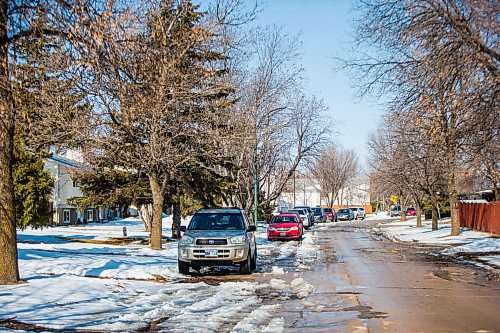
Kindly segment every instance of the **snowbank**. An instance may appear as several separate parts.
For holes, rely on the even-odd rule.
[[[420,244],[426,244],[434,246],[441,246],[445,248],[438,253],[444,255],[458,257],[462,256],[473,257],[482,264],[487,263],[490,269],[500,269],[500,238],[492,234],[470,230],[465,228],[461,228],[461,232],[459,236],[450,236],[451,232],[451,224],[447,221],[441,221],[436,231],[432,230],[431,222],[426,221],[421,228],[416,228],[416,221],[415,219],[404,222],[399,221],[387,223],[380,223],[374,230],[381,233],[386,237],[397,242],[410,242]]]

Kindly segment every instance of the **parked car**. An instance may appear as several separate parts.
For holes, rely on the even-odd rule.
[[[301,209],[298,208],[294,209],[290,209],[289,208],[288,213],[297,213],[300,219],[303,224],[304,228],[307,230],[309,229],[310,225],[309,215],[306,209]]]
[[[315,223],[325,223],[327,219],[326,214],[326,213],[322,207],[313,207],[312,210],[313,210],[314,220]]]
[[[339,209],[337,213],[338,220],[354,220],[354,215],[353,211],[349,208],[342,208],[344,209]]]
[[[364,220],[366,216],[366,213],[364,208],[362,207],[351,207],[350,209],[352,210],[354,214],[354,218],[355,220],[360,219]]]
[[[401,216],[401,210],[400,206],[393,206],[390,211],[390,216],[392,217]]]
[[[310,226],[314,225],[314,217],[312,209],[310,206],[296,206],[292,208],[295,209],[306,209],[307,211],[309,216]]]
[[[238,266],[241,274],[249,274],[256,268],[257,254],[256,240],[254,234],[257,228],[253,225],[249,225],[242,210],[235,208],[229,209],[206,209],[198,210],[193,216],[187,228],[183,225],[180,230],[185,232],[178,244],[178,268],[180,273],[188,275],[190,267],[197,270],[204,266]]]
[[[337,222],[338,221],[337,216],[337,212],[332,208],[324,208],[326,214],[327,220],[333,221]]]
[[[303,225],[296,214],[288,213],[284,214],[280,214],[276,216],[272,217],[267,229],[267,236],[268,240],[287,239],[294,239],[298,240],[302,239],[303,233]]]
[[[410,207],[406,209],[406,215],[409,216],[416,216],[416,209],[412,207]]]

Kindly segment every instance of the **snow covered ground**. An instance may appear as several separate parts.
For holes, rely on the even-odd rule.
[[[431,221],[424,221],[422,228],[416,228],[416,218],[410,218],[407,222],[402,222],[398,220],[386,223],[379,223],[375,230],[381,233],[389,239],[400,242],[411,242],[421,244],[426,244],[444,247],[439,253],[443,255],[466,258],[475,262],[488,269],[496,270],[500,270],[500,236],[484,232],[473,231],[462,227],[460,236],[450,236],[451,232],[451,225],[449,220],[440,221],[438,230],[432,232]]]
[[[207,274],[196,274],[186,277],[177,272],[177,243],[173,241],[165,243],[163,251],[153,251],[142,241],[147,235],[140,221],[135,219],[127,219],[108,223],[74,227],[52,227],[41,230],[25,230],[18,233],[20,275],[26,283],[8,286],[0,286],[0,319],[11,319],[49,329],[70,329],[75,328],[91,330],[128,331],[155,328],[160,331],[177,332],[282,332],[284,328],[283,318],[274,318],[273,309],[280,300],[292,297],[304,298],[315,289],[295,273],[308,269],[308,263],[316,259],[318,248],[315,244],[315,232],[307,232],[302,242],[268,242],[264,228],[259,228],[258,239],[258,269],[252,276],[238,276],[236,270],[209,269]],[[170,235],[171,218],[163,218],[163,235]],[[123,226],[127,226],[128,237],[135,240],[129,243],[122,242]],[[106,244],[110,239],[116,245]]]

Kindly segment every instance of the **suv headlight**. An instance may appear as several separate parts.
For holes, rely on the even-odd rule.
[[[184,235],[184,237],[183,235],[180,241],[180,244],[193,244],[194,240],[195,239],[189,236]]]
[[[229,239],[232,244],[244,244],[246,239],[246,237],[244,236],[234,236],[236,237],[232,237]]]

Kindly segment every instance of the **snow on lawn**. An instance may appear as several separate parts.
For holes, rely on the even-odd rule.
[[[423,226],[417,229],[415,219],[411,219],[405,222],[399,221],[387,223],[380,223],[375,230],[381,233],[388,238],[394,241],[405,242],[411,242],[446,247],[439,252],[444,255],[455,256],[467,255],[468,256],[476,256],[480,262],[489,263],[492,268],[496,269],[500,268],[500,238],[491,234],[462,228],[459,236],[450,236],[451,232],[451,224],[447,221],[440,221],[437,231],[432,231],[431,221],[424,221]]]
[[[0,309],[0,318],[9,318],[16,317],[17,320],[55,329],[67,329],[76,328],[90,330],[102,330],[122,332],[144,328],[154,321],[158,322],[156,329],[171,332],[216,332],[223,328],[236,327],[238,332],[253,332],[257,329],[264,329],[270,325],[272,314],[269,306],[263,305],[256,292],[264,286],[248,282],[227,282],[216,286],[203,283],[192,283],[162,284],[138,281],[127,281],[81,278],[61,275],[49,277],[33,277],[25,284],[1,287],[2,305]],[[259,317],[259,321],[249,322],[248,315]]]
[[[0,319],[8,318],[49,328],[125,331],[144,329],[153,322],[157,330],[176,332],[215,332],[223,330],[238,332],[283,332],[284,320],[274,315],[275,305],[263,303],[262,295],[273,294],[276,300],[294,295],[299,298],[307,297],[315,288],[299,277],[290,282],[273,278],[267,283],[241,281],[237,282],[203,283],[203,276],[195,278],[179,274],[177,268],[177,245],[176,241],[165,243],[163,251],[153,251],[145,244],[139,241],[108,244],[109,240],[122,239],[122,228],[127,227],[128,236],[140,239],[148,236],[139,220],[134,219],[67,227],[51,227],[40,230],[29,229],[18,232],[19,263],[21,276],[27,283],[0,287]],[[260,228],[257,234],[258,252],[258,265],[257,274],[283,276],[288,272],[307,269],[305,263],[315,259],[318,251],[315,232],[307,231],[303,241],[269,242],[265,230]],[[171,219],[163,218],[163,235],[170,234]]]

